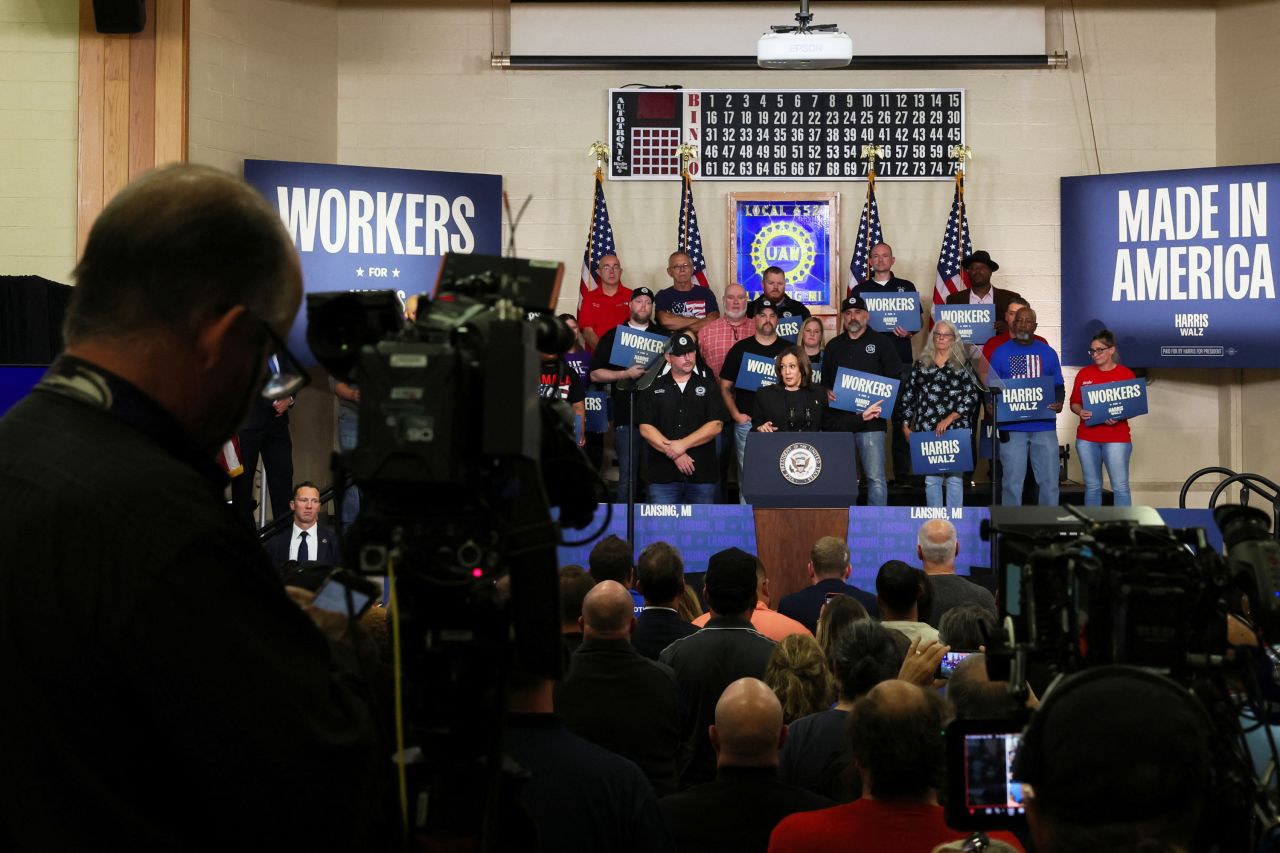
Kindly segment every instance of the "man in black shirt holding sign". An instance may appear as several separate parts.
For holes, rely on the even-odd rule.
[[[911,281],[897,277],[892,270],[895,260],[892,249],[888,244],[880,243],[872,247],[869,256],[869,265],[871,272],[870,277],[853,288],[852,294],[863,297],[892,295],[897,293],[918,292],[915,284]],[[895,412],[891,434],[894,479],[901,485],[908,484],[911,474],[909,443],[903,438],[902,421]],[[901,382],[906,383],[913,359],[912,340],[913,333],[899,325],[886,335],[894,345],[902,365]]]
[[[600,338],[591,360],[589,377],[592,382],[610,386],[612,418],[614,424],[615,450],[619,467],[619,478],[615,501],[626,502],[632,476],[632,452],[633,427],[631,423],[630,392],[626,389],[644,374],[645,366],[631,364],[617,365],[612,362],[612,354],[618,330],[623,327],[652,332],[662,332],[663,328],[653,321],[654,295],[649,288],[641,286],[633,289],[630,301],[630,316],[627,322],[606,331]],[[636,483],[636,501],[643,501],[643,491],[638,477]],[[618,383],[625,383],[621,389]],[[636,403],[638,409],[638,393]]]
[[[842,318],[845,332],[831,341],[824,352],[822,381],[828,390],[828,400],[833,401],[838,369],[843,368],[897,380],[901,377],[901,362],[891,338],[871,330],[867,325],[869,313],[861,296],[851,295],[842,302]],[[867,505],[884,506],[887,502],[884,448],[887,422],[880,417],[879,404],[870,407],[861,414],[828,408],[827,430],[853,432],[863,475],[867,484]]]
[[[736,342],[726,356],[720,379],[724,402],[729,415],[733,421],[740,485],[743,479],[746,439],[752,428],[753,403],[755,392],[738,387],[743,384],[740,375],[746,354],[758,355],[772,362],[788,344],[787,340],[777,337],[776,330],[778,319],[777,306],[769,298],[760,297],[748,306],[748,315],[753,317],[756,327],[755,335]]]
[[[680,332],[670,338],[666,360],[671,370],[658,378],[638,401],[637,420],[641,436],[649,445],[650,503],[713,503],[718,482],[718,468],[714,440],[719,435],[726,413],[713,375],[696,371],[697,343],[693,333]]]

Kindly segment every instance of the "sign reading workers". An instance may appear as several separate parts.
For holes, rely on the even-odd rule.
[[[1280,350],[1275,345],[1271,319],[1278,311],[1274,268],[1280,259],[1280,224],[1272,213],[1280,198],[1280,164],[1062,178],[1062,276],[1063,354],[1066,364],[1085,365],[1090,337],[1104,326],[1115,332],[1125,363],[1136,367],[1280,367]]]
[[[245,180],[259,190],[278,211],[300,255],[305,288],[309,292],[396,290],[404,297],[431,291],[444,253],[501,255],[501,176],[491,175],[257,160],[244,161]],[[289,337],[290,350],[311,361],[305,339],[306,310],[301,310]]]

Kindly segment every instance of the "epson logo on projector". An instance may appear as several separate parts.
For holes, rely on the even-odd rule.
[[[801,43],[795,43],[789,46],[788,52],[792,54],[815,54],[821,52],[821,48],[817,44]]]

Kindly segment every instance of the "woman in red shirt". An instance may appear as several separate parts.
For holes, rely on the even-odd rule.
[[[1116,506],[1131,506],[1132,501],[1129,483],[1129,464],[1132,448],[1129,423],[1123,420],[1108,419],[1102,422],[1094,422],[1090,412],[1082,408],[1082,388],[1089,385],[1115,382],[1134,378],[1133,371],[1118,363],[1114,334],[1105,328],[1091,338],[1089,352],[1094,364],[1082,368],[1077,375],[1070,399],[1071,408],[1081,419],[1077,432],[1077,451],[1082,467],[1085,484],[1085,506],[1101,505],[1102,469],[1105,464]]]

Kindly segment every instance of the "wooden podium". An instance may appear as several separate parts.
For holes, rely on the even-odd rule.
[[[812,544],[824,536],[835,536],[843,540],[847,539],[849,526],[849,508],[775,508],[761,507],[753,509],[758,555],[767,569],[769,582],[770,606],[776,609],[778,602],[787,595],[807,587],[811,584],[806,569]]]
[[[826,535],[847,539],[850,507],[856,502],[858,493],[853,435],[849,433],[776,432],[750,434],[746,443],[743,492],[753,506],[757,551],[768,572],[771,604],[775,605],[784,596],[811,585],[806,572],[810,549],[816,540]]]

